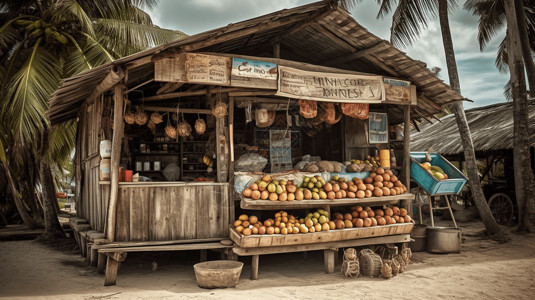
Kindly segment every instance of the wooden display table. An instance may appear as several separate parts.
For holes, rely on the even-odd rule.
[[[252,256],[252,268],[251,279],[254,280],[258,279],[259,256],[265,254],[270,254],[294,252],[324,250],[325,273],[333,273],[335,269],[335,255],[339,248],[353,247],[370,245],[383,244],[405,243],[410,241],[410,236],[414,223],[408,223],[371,227],[340,229],[313,233],[284,235],[280,234],[264,235],[255,235],[245,236],[237,232],[234,228],[230,227],[230,238],[236,243],[237,247],[233,248],[233,252],[239,256]]]

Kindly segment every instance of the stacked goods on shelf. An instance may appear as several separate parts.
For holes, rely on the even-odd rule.
[[[382,209],[373,209],[369,207],[354,206],[350,208],[350,212],[342,213],[338,212],[333,214],[335,224],[337,229],[360,227],[370,227],[395,224],[400,223],[407,223],[412,222],[411,217],[407,214],[407,210],[404,208],[398,208],[397,206],[389,207]]]
[[[407,189],[390,170],[386,170],[380,167],[372,169],[372,171],[367,178],[361,179],[355,177],[351,180],[335,175],[327,183],[320,175],[312,176],[304,176],[302,183],[298,186],[291,180],[273,180],[269,175],[265,175],[259,180],[253,183],[247,188],[243,189],[242,196],[256,200],[262,200],[281,201],[330,199],[331,200],[347,198],[358,198],[360,199],[373,197],[392,196],[405,193]]]
[[[234,222],[233,226],[237,232],[246,236],[252,235],[277,234],[302,234],[348,228],[369,227],[381,226],[402,223],[408,223],[412,221],[406,210],[395,206],[384,209],[373,209],[369,207],[353,206],[350,212],[344,213],[337,213],[333,214],[334,220],[329,220],[329,212],[319,208],[316,212],[310,213],[304,218],[298,218],[283,211],[276,212],[273,218],[269,218],[262,222],[257,216],[243,214]]]

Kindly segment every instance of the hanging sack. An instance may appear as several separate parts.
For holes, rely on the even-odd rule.
[[[300,107],[300,114],[305,118],[311,119],[312,118],[316,117],[317,115],[318,110],[316,101],[304,100],[298,100],[298,104]]]
[[[342,103],[340,106],[342,113],[350,117],[354,118],[363,119],[363,120],[368,119],[369,111],[369,104],[365,103]]]

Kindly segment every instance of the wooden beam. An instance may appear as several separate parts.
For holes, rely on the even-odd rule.
[[[361,58],[375,51],[380,48],[383,48],[386,44],[386,42],[382,41],[368,48],[355,51],[354,52],[344,56],[338,57],[322,63],[322,64],[327,65],[334,65],[351,61]]]
[[[202,89],[204,90],[190,91],[178,92],[152,96],[146,97],[142,100],[147,101],[157,101],[175,98],[193,96],[207,95],[207,89]],[[246,89],[242,88],[222,88],[221,90],[217,89],[212,89],[211,93],[219,93],[219,92],[223,93],[235,91],[242,91]],[[135,100],[141,100],[141,98],[137,99]]]
[[[322,19],[326,17],[332,13],[334,8],[328,8],[330,9],[319,10],[316,14],[312,15],[308,18],[301,21],[301,22],[297,23],[289,29],[282,32],[278,35],[273,38],[268,44],[274,44],[279,43],[288,37],[300,31],[310,25],[317,24],[318,20]]]
[[[272,96],[277,92],[274,90],[270,91],[248,91],[232,92],[228,92],[229,96]]]
[[[139,67],[140,66],[147,64],[152,63],[153,55],[149,55],[139,59],[126,63],[126,66],[127,70]]]
[[[273,45],[273,56],[276,58],[280,58],[280,43],[277,43]]]
[[[403,161],[402,172],[404,179],[404,183],[408,191],[410,191],[410,167],[411,163],[410,156],[410,112],[411,106],[404,106],[404,140],[403,157]]]
[[[154,81],[154,78],[150,79],[146,81],[139,84],[132,88],[127,90],[124,92],[125,94],[130,92],[131,91],[138,89],[138,88],[143,86],[149,83]]]
[[[326,27],[320,24],[313,24],[311,26],[320,32],[328,37],[332,42],[333,43],[344,49],[348,51],[353,51],[355,50],[354,46],[331,31]]]
[[[123,112],[123,104],[124,100],[123,96],[125,88],[124,84],[117,84],[114,88],[114,109],[113,128],[112,149],[110,169],[110,192],[108,206],[106,238],[111,241],[114,241],[115,237],[116,214],[118,193],[119,173],[119,164],[121,151],[122,141],[124,133],[124,124],[122,112]]]
[[[181,86],[185,84],[182,82],[167,82],[166,84],[159,89],[156,93],[156,95],[161,95],[161,94],[174,92],[175,90],[181,87]]]
[[[398,77],[402,77],[399,73],[381,61],[374,56],[370,54],[364,56],[365,59],[374,64],[378,67],[386,72],[390,75]]]
[[[145,111],[168,112],[175,113],[177,112],[177,108],[169,107],[149,106],[142,106]],[[179,113],[198,114],[210,114],[213,112],[209,109],[195,109],[183,108],[179,108]]]

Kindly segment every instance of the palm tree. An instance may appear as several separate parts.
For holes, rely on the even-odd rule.
[[[150,16],[142,10],[156,4],[158,0],[32,0],[28,1],[8,0],[0,3],[0,49],[0,128],[0,159],[6,171],[18,210],[26,225],[30,227],[38,226],[43,212],[47,237],[52,237],[59,227],[55,207],[57,206],[51,169],[53,165],[61,166],[73,148],[76,129],[76,122],[70,122],[51,127],[46,116],[49,98],[59,84],[60,80],[135,52],[183,37],[183,32],[162,29],[152,24]]]
[[[427,17],[430,15],[439,17],[445,51],[447,67],[451,86],[456,92],[460,94],[460,86],[452,40],[449,28],[448,11],[453,8],[455,4],[454,0],[446,1],[448,0],[431,1],[423,0],[377,0],[380,6],[378,17],[384,17],[392,11],[391,41],[394,45],[401,47],[411,45],[418,37],[421,31],[426,28],[428,22]],[[474,201],[477,207],[488,234],[494,236],[501,232],[499,227],[491,213],[482,190],[478,174],[475,154],[470,132],[464,111],[462,102],[451,104],[450,107],[455,116],[463,145],[467,172]],[[353,3],[356,1],[348,1]]]
[[[527,77],[532,97],[535,90],[535,66],[532,54],[535,50],[535,12],[533,8],[535,4],[534,0],[513,1],[497,0],[470,0],[465,3],[464,7],[479,17],[478,41],[482,50],[491,39],[503,28],[507,26],[506,34],[500,45],[496,61],[496,65],[500,71],[505,73],[510,69],[511,79],[506,86],[506,94],[513,98],[514,133],[515,145],[514,152],[515,196],[518,206],[519,223],[518,232],[531,231],[532,222],[529,217],[535,207],[534,189],[535,181],[531,167],[529,151],[529,135],[526,131],[528,127],[526,86],[524,77]]]

